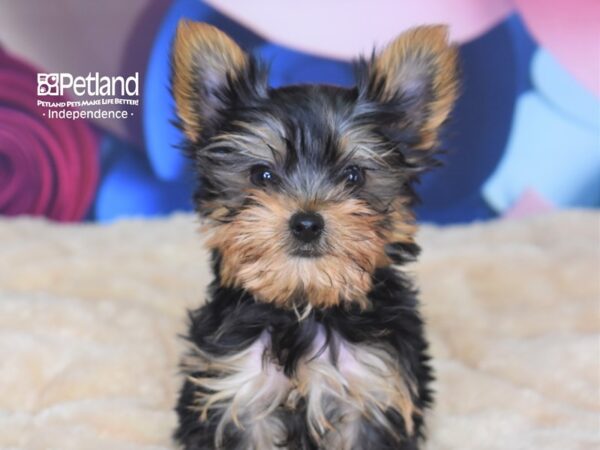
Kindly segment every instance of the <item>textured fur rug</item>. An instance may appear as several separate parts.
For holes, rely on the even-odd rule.
[[[52,449],[63,450],[112,449],[170,449],[175,416],[172,410],[178,386],[177,362],[184,343],[175,336],[184,330],[185,309],[201,303],[208,274],[195,219],[190,216],[177,216],[167,220],[123,222],[108,226],[60,225],[30,219],[0,220],[0,449]],[[419,263],[409,268],[419,281],[437,375],[437,406],[430,416],[428,449],[600,449],[600,213],[564,212],[530,219],[440,229],[425,226],[419,235],[424,252]]]

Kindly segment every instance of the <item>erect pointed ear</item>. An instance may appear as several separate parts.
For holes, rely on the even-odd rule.
[[[235,101],[253,94],[266,87],[266,81],[259,76],[254,61],[244,53],[236,43],[224,33],[209,24],[182,20],[178,26],[172,50],[172,90],[176,104],[178,116],[186,136],[192,141],[197,141],[203,129],[217,121],[220,113],[233,105]]]
[[[439,127],[447,118],[453,106],[457,93],[457,49],[447,42],[448,31],[445,25],[417,27],[404,32],[380,52],[373,57],[366,67],[366,73],[359,87],[362,96],[368,100],[385,104],[388,112],[397,113],[396,126],[409,127],[418,134],[418,142],[414,148],[429,149],[436,146]]]

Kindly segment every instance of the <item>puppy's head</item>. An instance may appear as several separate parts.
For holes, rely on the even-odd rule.
[[[313,307],[326,307],[352,301],[365,305],[374,269],[401,261],[417,249],[413,242],[414,227],[410,206],[414,198],[411,185],[420,172],[431,165],[437,145],[439,129],[450,113],[456,94],[456,50],[447,44],[447,28],[440,26],[412,28],[371,58],[357,64],[357,86],[351,90],[329,86],[296,86],[274,89],[267,87],[267,70],[218,29],[203,23],[181,22],[177,31],[172,58],[172,88],[182,129],[186,137],[186,147],[195,162],[200,186],[195,198],[199,212],[212,234],[207,244],[219,254],[221,283],[245,288],[259,300],[286,306],[308,304]]]

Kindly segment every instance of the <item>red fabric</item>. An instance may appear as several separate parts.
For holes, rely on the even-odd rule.
[[[50,119],[45,116],[46,109],[37,107],[37,69],[0,50],[0,213],[10,215],[28,214],[33,215],[43,215],[55,220],[68,221],[80,220],[84,217],[94,197],[99,176],[98,139],[89,124],[83,120],[70,120]],[[66,101],[65,97],[46,97],[42,99],[55,102]]]

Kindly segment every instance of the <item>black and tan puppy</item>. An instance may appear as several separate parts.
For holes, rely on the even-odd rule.
[[[357,85],[354,89],[308,85],[269,89],[265,67],[248,55],[223,33],[207,24],[182,22],[178,29],[172,56],[172,87],[180,123],[186,137],[185,146],[197,169],[200,184],[195,199],[200,216],[205,220],[215,277],[204,306],[190,313],[190,351],[182,363],[186,377],[177,409],[180,421],[175,437],[184,449],[376,449],[417,449],[423,434],[423,413],[432,401],[429,385],[432,378],[423,326],[414,289],[397,266],[416,257],[415,227],[410,208],[416,199],[411,186],[422,171],[433,165],[439,130],[451,110],[456,95],[456,50],[448,45],[446,28],[440,26],[415,28],[403,34],[379,53],[357,64]]]

